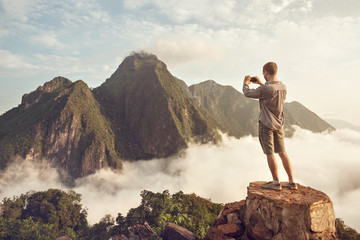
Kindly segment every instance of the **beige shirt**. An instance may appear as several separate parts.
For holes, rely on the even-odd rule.
[[[286,97],[287,91],[286,87],[282,82],[278,81],[271,81],[264,84],[255,89],[250,89],[248,85],[244,83],[243,88],[243,92],[246,97],[259,99],[260,107],[260,112],[259,121],[269,128],[275,130],[279,130],[284,124],[283,104],[284,104]]]

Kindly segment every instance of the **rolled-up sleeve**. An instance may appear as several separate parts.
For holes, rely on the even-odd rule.
[[[246,97],[259,99],[263,98],[263,93],[262,88],[263,90],[262,86],[259,87],[255,89],[250,89],[249,85],[245,83],[243,85],[243,92]]]

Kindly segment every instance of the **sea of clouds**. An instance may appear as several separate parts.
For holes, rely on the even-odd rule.
[[[137,207],[140,203],[140,192],[145,189],[155,192],[161,192],[168,189],[172,194],[181,191],[188,193],[194,193],[218,203],[226,203],[245,199],[249,182],[271,180],[271,175],[257,138],[249,136],[238,139],[224,136],[221,145],[193,145],[177,156],[166,159],[156,159],[147,161],[125,162],[123,173],[118,173],[108,170],[101,170],[92,175],[76,180],[74,190],[82,195],[82,204],[88,208],[88,221],[93,224],[97,222],[108,213],[115,217],[120,212],[125,216],[130,208]],[[360,201],[360,132],[344,129],[339,130],[329,133],[314,133],[298,128],[293,138],[287,138],[285,142],[288,154],[292,162],[296,181],[303,185],[323,191],[332,199],[337,217],[343,219],[347,225],[360,231]],[[0,198],[18,196],[31,190],[41,191],[53,188],[68,190],[61,182],[57,171],[46,164],[34,164],[29,161],[10,165],[0,176]],[[278,157],[280,181],[287,181],[287,176]]]

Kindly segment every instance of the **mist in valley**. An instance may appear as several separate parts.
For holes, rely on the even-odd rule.
[[[271,175],[257,138],[250,136],[237,139],[223,135],[223,142],[219,145],[193,145],[176,156],[165,159],[156,159],[147,161],[125,162],[123,171],[119,173],[103,169],[92,175],[76,180],[74,190],[82,195],[82,203],[88,210],[88,219],[91,224],[97,223],[104,215],[110,214],[115,218],[119,212],[125,216],[130,208],[137,207],[140,203],[140,192],[145,189],[155,192],[161,192],[168,189],[172,193],[180,191],[187,193],[194,193],[218,203],[226,203],[245,199],[248,183],[254,181],[266,181],[271,180]],[[337,218],[342,218],[346,224],[360,231],[360,206],[357,201],[360,197],[360,179],[359,175],[360,165],[360,132],[344,129],[316,134],[296,127],[295,135],[285,140],[287,151],[292,162],[296,182],[322,191],[329,195],[333,202]],[[0,174],[0,198],[18,196],[29,191],[42,191],[53,188],[69,190],[61,181],[57,170],[44,163],[23,162],[10,165],[5,171]],[[287,181],[287,177],[278,156],[280,181]]]

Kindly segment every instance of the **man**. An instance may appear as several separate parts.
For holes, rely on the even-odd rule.
[[[268,163],[273,179],[273,181],[266,183],[262,187],[275,190],[280,190],[283,188],[280,184],[278,175],[277,164],[274,153],[278,153],[289,179],[288,187],[292,189],[296,189],[299,187],[294,182],[291,163],[289,158],[285,151],[283,127],[284,123],[283,105],[286,97],[287,91],[286,86],[277,79],[277,71],[278,69],[276,63],[272,62],[268,62],[263,67],[263,74],[266,81],[265,85],[258,77],[244,76],[243,92],[246,97],[259,99],[260,105],[259,128],[259,140],[264,153],[266,154]],[[250,82],[261,85],[255,89],[250,89],[249,86]]]

